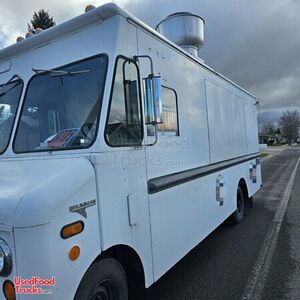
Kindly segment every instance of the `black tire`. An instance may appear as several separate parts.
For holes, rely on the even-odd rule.
[[[73,300],[128,300],[128,291],[127,280],[125,272],[123,268],[120,263],[116,260],[112,258],[104,258],[100,260],[95,262],[88,270],[81,281]]]
[[[233,224],[239,224],[242,220],[244,216],[245,212],[245,198],[243,194],[243,192],[240,186],[238,186],[236,200],[237,204],[237,208],[235,212],[231,215],[230,220]]]

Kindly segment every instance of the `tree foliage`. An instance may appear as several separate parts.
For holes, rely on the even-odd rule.
[[[288,111],[284,112],[280,118],[279,124],[280,126],[282,137],[286,138],[289,144],[291,144],[293,140],[297,138],[299,134],[300,122],[299,114],[297,110],[292,110],[294,111],[286,110]]]
[[[42,9],[37,12],[34,12],[32,19],[30,21],[31,24],[27,24],[28,26],[28,32],[34,32],[35,29],[39,28],[44,30],[49,28],[55,26],[56,24],[53,18],[53,17],[50,16],[48,11],[46,11],[43,9]]]
[[[276,134],[276,129],[273,123],[271,122],[267,122],[269,123],[264,124],[262,130],[262,134],[265,135],[272,135]]]

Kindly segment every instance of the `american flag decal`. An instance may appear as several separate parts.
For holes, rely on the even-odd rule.
[[[64,130],[58,133],[52,140],[48,142],[48,148],[63,148],[66,144],[72,137],[77,131],[77,129],[71,129],[69,130]]]

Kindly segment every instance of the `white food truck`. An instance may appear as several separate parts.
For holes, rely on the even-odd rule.
[[[145,286],[149,287],[228,217],[235,223],[241,222],[246,208],[251,206],[252,196],[261,187],[261,179],[257,127],[257,101],[253,96],[206,65],[197,55],[203,40],[204,20],[198,16],[188,13],[177,13],[169,16],[157,26],[156,31],[114,4],[107,4],[97,8],[89,6],[84,14],[45,31],[37,30],[36,34],[25,39],[19,38],[17,43],[0,51],[0,299],[127,299],[132,274],[140,274]]]

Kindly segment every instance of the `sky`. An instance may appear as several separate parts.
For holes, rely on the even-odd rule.
[[[204,46],[200,49],[199,56],[210,66],[255,95],[260,101],[261,122],[276,122],[285,109],[300,109],[300,20],[299,16],[300,8],[300,0],[171,0],[115,0],[114,2],[138,17],[150,26],[154,27],[169,14],[180,11],[187,11],[202,16],[206,21]],[[27,25],[34,12],[42,8],[48,10],[58,24],[82,13],[87,4],[98,6],[110,1],[100,0],[70,0],[66,1],[56,0],[0,0],[0,49],[14,43],[17,36],[24,35],[27,29]]]

